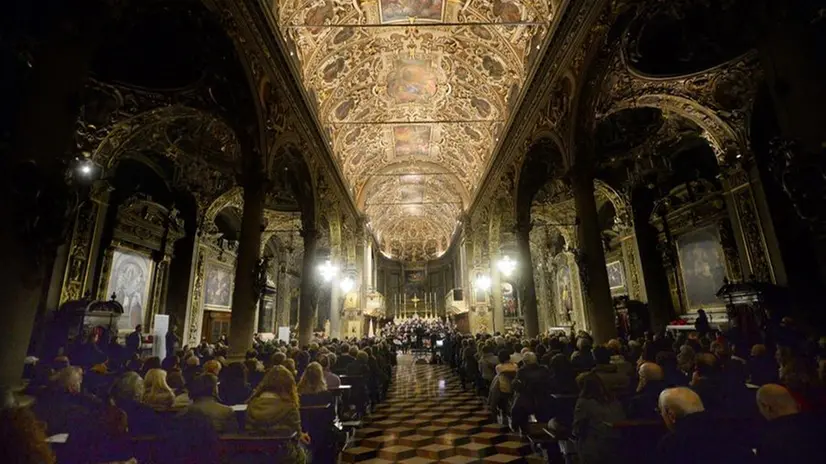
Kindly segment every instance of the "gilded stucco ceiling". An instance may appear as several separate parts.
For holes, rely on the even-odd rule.
[[[408,261],[433,259],[447,250],[459,216],[482,181],[483,174],[556,15],[553,0],[269,0],[271,18],[297,65],[301,80],[328,138],[338,165],[386,255]]]

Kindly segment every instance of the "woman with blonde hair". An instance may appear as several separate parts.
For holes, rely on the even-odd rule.
[[[299,395],[309,395],[321,393],[327,391],[326,380],[325,382],[322,366],[317,362],[312,362],[307,367],[298,384],[298,391]]]
[[[166,409],[172,407],[175,401],[175,394],[167,382],[167,372],[159,368],[153,368],[148,371],[144,379],[144,392],[142,398],[142,402],[156,410],[161,409]]]
[[[264,434],[273,433],[298,433],[302,443],[309,444],[310,438],[302,429],[299,408],[299,397],[293,374],[283,366],[275,366],[267,372],[252,394],[247,404],[245,427],[247,431]],[[306,456],[301,448],[296,446],[289,451],[290,458],[289,462],[302,463],[306,461]]]

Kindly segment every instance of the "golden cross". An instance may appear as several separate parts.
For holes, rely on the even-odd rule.
[[[422,301],[416,297],[418,296],[415,295],[414,296],[411,300],[414,304],[414,309],[418,308],[417,307],[418,302]]]

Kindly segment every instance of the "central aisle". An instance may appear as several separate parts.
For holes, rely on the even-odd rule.
[[[368,419],[365,426],[357,432],[358,442],[354,447],[343,451],[342,462],[390,463],[395,462],[425,464],[438,462],[462,464],[479,462],[502,463],[526,462],[524,457],[532,454],[529,443],[517,435],[511,434],[507,428],[495,423],[481,399],[469,391],[463,392],[458,376],[449,366],[415,364],[410,355],[399,355],[398,366],[394,368],[394,377],[387,398]]]

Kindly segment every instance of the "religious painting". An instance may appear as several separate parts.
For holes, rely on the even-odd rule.
[[[573,310],[573,289],[571,277],[571,270],[568,265],[564,265],[559,269],[557,276],[557,295],[559,296],[558,307],[560,313],[570,315]]]
[[[424,187],[419,185],[410,185],[404,186],[400,189],[400,194],[399,199],[400,203],[407,204],[414,204],[423,203],[424,199]]]
[[[606,264],[606,268],[608,276],[609,286],[611,290],[624,288],[625,284],[623,268],[622,264],[619,260]]]
[[[208,262],[205,274],[204,297],[204,304],[208,309],[227,310],[231,309],[231,303],[233,280],[233,272],[232,268],[218,264],[214,262]]]
[[[148,308],[149,304],[152,275],[152,262],[149,255],[117,248],[112,255],[112,264],[107,286],[107,298],[113,296],[123,307],[123,314],[118,321],[118,330],[132,330],[136,326],[144,323],[145,312]]]
[[[421,103],[426,102],[436,94],[437,88],[437,79],[428,61],[413,59],[404,59],[396,63],[395,70],[388,76],[387,89],[388,95],[393,98],[399,103]]]
[[[386,23],[402,21],[407,21],[411,18],[415,18],[420,20],[437,21],[441,20],[442,14],[443,0],[381,0],[379,3],[382,23]]]
[[[516,292],[513,285],[507,281],[502,284],[502,296],[503,310],[505,317],[518,317],[518,302],[516,296]]]
[[[681,272],[688,308],[695,309],[711,306],[722,306],[722,302],[715,295],[723,284],[723,280],[726,276],[724,256],[721,248],[719,234],[714,226],[702,229],[685,234],[677,238],[677,246]]]
[[[415,156],[428,156],[430,151],[431,127],[427,125],[407,125],[403,126],[398,126],[394,127],[394,149],[396,157]]]

